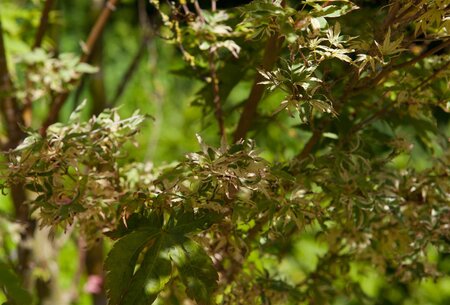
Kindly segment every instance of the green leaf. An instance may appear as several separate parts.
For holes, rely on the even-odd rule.
[[[86,99],[82,101],[71,114],[69,118],[69,122],[79,122],[81,119],[81,112],[85,109],[87,101]]]
[[[77,72],[90,74],[98,72],[99,69],[98,68],[88,64],[84,63],[79,63],[75,68],[75,69]]]
[[[342,3],[338,5],[329,5],[324,7],[320,6],[316,7],[318,8],[314,10],[310,13],[315,17],[319,17],[334,18],[340,17],[348,13],[353,10],[357,9],[358,7],[352,3],[350,2],[346,2],[348,3]]]
[[[160,228],[162,227],[163,223],[162,215],[158,213],[153,212],[146,215],[135,213],[131,215],[127,218],[126,223],[122,222],[117,226],[115,230],[105,233],[105,235],[113,239],[118,239],[135,231],[146,228],[148,229],[157,227]]]
[[[153,243],[145,254],[144,258],[139,268],[133,276],[132,280],[126,290],[122,300],[121,305],[150,305],[155,301],[159,293],[165,286],[170,279],[172,268],[170,261],[160,256],[160,253],[171,243],[165,242],[168,240],[166,235],[161,235]]]
[[[32,298],[29,292],[22,287],[19,277],[14,273],[8,265],[1,261],[0,262],[0,286],[6,294],[8,298],[11,303],[7,303],[13,305],[17,304],[18,305],[26,305],[31,304]]]
[[[220,219],[220,215],[216,213],[209,211],[200,211],[196,213],[192,211],[182,212],[177,213],[177,215],[169,220],[168,227],[169,232],[175,235],[186,234],[194,232],[198,232],[207,229],[213,223]]]
[[[154,228],[145,228],[131,233],[122,238],[115,243],[105,262],[107,295],[108,295],[110,305],[124,304],[122,300],[131,283],[135,268],[139,255],[145,246],[160,233],[160,229]]]
[[[199,304],[212,304],[213,294],[217,287],[218,275],[214,267],[211,259],[202,248],[202,247],[191,240],[186,241],[183,245],[181,250],[176,252],[178,255],[173,258],[180,275],[181,280],[186,287],[186,291],[187,295],[195,300]]]
[[[144,218],[139,218],[142,224],[133,231],[120,239],[115,243],[106,260],[105,267],[107,272],[106,279],[107,292],[110,305],[143,305],[152,304],[170,279],[172,272],[172,267],[168,253],[173,249],[183,249],[177,253],[186,253],[183,257],[193,258],[194,268],[207,271],[200,273],[193,273],[191,276],[194,282],[202,283],[204,277],[211,278],[211,268],[215,272],[209,257],[205,253],[198,255],[196,249],[187,251],[193,247],[188,244],[185,249],[184,245],[188,239],[185,234],[204,230],[217,220],[217,215],[210,212],[179,211],[175,216],[169,219],[163,230],[161,226],[161,218],[153,214]],[[204,291],[195,284],[193,290],[200,290],[195,294],[204,295],[209,291]],[[143,257],[141,262],[139,264],[139,257]],[[137,226],[133,222],[130,226]]]

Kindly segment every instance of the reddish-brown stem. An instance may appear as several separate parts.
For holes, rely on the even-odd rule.
[[[257,107],[263,95],[265,89],[264,85],[260,84],[264,79],[260,73],[257,73],[248,99],[245,105],[242,113],[239,120],[238,126],[234,134],[234,142],[238,141],[241,139],[245,138],[247,133],[250,128],[257,111]],[[264,55],[262,62],[262,69],[267,70],[271,70],[277,59],[282,44],[282,40],[277,33],[274,33],[268,40],[265,48]]]
[[[105,86],[104,79],[104,68],[102,64],[103,52],[103,43],[97,43],[94,47],[90,60],[91,64],[97,67],[98,71],[90,75],[89,76],[89,87],[90,95],[92,99],[93,103],[92,108],[92,114],[97,115],[102,112],[105,108],[107,104],[107,99]]]
[[[149,37],[145,37],[142,41],[136,54],[129,65],[120,82],[114,95],[109,104],[110,107],[117,105],[118,101],[125,91],[126,88],[139,66],[139,64],[146,52],[145,53]]]
[[[35,35],[35,40],[33,45],[33,49],[39,48],[41,45],[47,29],[49,22],[49,15],[54,3],[54,0],[46,0],[42,11],[39,25]],[[24,124],[27,128],[31,125],[32,117],[32,102],[30,94],[29,89],[31,85],[31,81],[27,78],[26,83],[27,90],[26,91],[26,95],[24,100],[23,111],[22,110],[23,116]]]
[[[86,43],[83,47],[84,54],[80,57],[80,62],[88,62],[89,58],[94,47],[101,34],[112,11],[115,10],[118,0],[109,0],[105,5],[102,10],[93,27],[89,35]],[[42,135],[45,135],[47,128],[52,124],[57,121],[58,116],[60,111],[62,107],[66,101],[69,95],[68,90],[56,96],[51,106],[47,117],[42,126],[40,131]]]
[[[375,78],[371,79],[370,84],[360,87],[356,87],[358,83],[357,76],[359,75],[355,72],[353,73],[340,99],[340,103],[336,104],[336,112],[340,109],[346,101],[348,97],[363,89],[376,85],[380,80],[386,76],[392,71],[399,68],[404,67],[400,65],[394,66],[391,65],[381,72]],[[315,129],[311,137],[306,144],[303,149],[297,156],[297,160],[304,160],[311,153],[315,146],[319,141],[322,136],[323,131],[319,129]],[[400,8],[399,6],[393,8],[389,15],[383,24],[381,28],[381,34],[387,28],[395,21],[395,18]],[[377,117],[385,113],[386,109],[383,109],[375,114],[354,127],[356,131],[361,128],[370,122]],[[330,123],[330,121],[324,125],[328,126]],[[420,61],[422,58],[414,59]],[[424,58],[430,54],[426,54],[423,58]]]
[[[389,65],[375,77],[371,79],[369,84],[367,83],[359,87],[354,88],[352,91],[353,94],[361,91],[368,88],[375,86],[384,78],[394,71],[413,65],[426,58],[447,47],[450,46],[450,39],[445,41],[439,45],[425,52],[406,62],[395,65]]]
[[[369,80],[369,82],[357,87],[356,72],[348,83],[337,107],[341,107],[348,97],[368,88],[375,86],[384,78],[388,76],[392,72],[413,65],[424,59],[449,46],[450,44],[450,40],[447,40],[435,47],[406,62],[395,65],[392,64],[388,66],[375,77]],[[297,157],[298,159],[302,159],[308,156],[311,151],[322,135],[322,131],[315,131],[310,139],[302,151]],[[387,108],[383,108],[371,116],[360,123],[355,125],[352,129],[352,132],[359,130],[377,118],[383,115],[387,112]],[[419,88],[432,79],[450,64],[449,62],[432,75],[426,79],[413,90]],[[384,26],[389,25],[393,19],[385,22]]]
[[[365,119],[359,123],[353,126],[350,131],[349,134],[352,134],[362,129],[369,124],[378,118],[382,116],[387,112],[389,108],[388,107],[384,107],[382,108]]]
[[[435,78],[442,72],[446,70],[450,65],[450,61],[447,61],[445,64],[428,77],[425,79],[414,88],[413,87],[413,91],[415,91],[419,89],[428,83]]]
[[[53,6],[54,0],[46,0],[41,16],[39,26],[36,33],[34,42],[33,49],[40,47],[42,43],[49,21],[49,14]]]
[[[318,129],[315,129],[312,135],[308,141],[305,145],[302,151],[297,155],[296,159],[300,161],[304,160],[305,159],[309,156],[312,151],[314,147],[319,141],[322,135],[322,131]]]
[[[0,109],[3,117],[6,123],[6,128],[8,136],[8,142],[3,149],[10,149],[16,147],[24,137],[24,134],[20,128],[19,124],[23,124],[22,117],[18,102],[14,96],[13,85],[9,74],[3,37],[3,30],[1,20],[0,21]],[[35,228],[35,222],[29,218],[29,213],[28,206],[23,203],[27,200],[23,184],[18,183],[11,186],[10,190],[15,212],[15,219],[25,226],[25,231],[20,235],[23,242],[30,236],[32,236]],[[29,278],[31,250],[29,248],[19,245],[18,250],[18,268],[24,282]]]
[[[210,71],[211,75],[211,80],[213,92],[213,99],[215,110],[215,114],[218,124],[219,128],[219,132],[221,139],[226,141],[226,137],[224,123],[224,118],[222,107],[220,94],[219,81],[217,75],[214,52],[211,52],[209,60]]]
[[[131,61],[130,64],[123,75],[115,93],[113,97],[109,103],[109,107],[114,107],[118,102],[120,98],[123,94],[130,81],[137,70],[141,61],[143,57],[146,53],[147,46],[153,34],[153,32],[150,26],[150,21],[148,16],[145,11],[145,0],[139,0],[138,4],[139,6],[139,19],[144,33],[139,48],[137,52]]]
[[[98,39],[103,31],[107,21],[109,19],[111,12],[115,10],[118,0],[109,0],[105,5],[102,11],[96,21],[90,33],[86,42],[83,46],[84,53],[79,62],[88,62],[91,53]]]
[[[441,50],[449,46],[450,46],[450,38],[439,45],[431,49],[412,59],[403,63],[392,66],[392,70],[397,70],[409,66],[413,65],[418,62],[427,57],[432,55]]]
[[[12,83],[8,69],[5,47],[3,37],[3,30],[1,20],[0,21],[0,107],[5,123],[9,139],[8,143],[6,145],[6,149],[15,147],[19,143],[23,136],[23,133],[18,125],[23,123],[22,118],[18,104],[18,102],[14,96]]]
[[[197,0],[194,1],[194,6],[199,18],[203,22],[205,21],[202,10]]]

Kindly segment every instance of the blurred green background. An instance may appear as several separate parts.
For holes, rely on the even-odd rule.
[[[196,81],[173,72],[185,67],[180,51],[173,45],[154,35],[142,46],[143,32],[139,16],[139,7],[136,0],[123,0],[109,21],[99,46],[94,64],[100,66],[100,73],[87,77],[82,90],[70,96],[70,100],[63,110],[61,119],[65,120],[79,101],[86,99],[89,105],[85,110],[85,118],[89,117],[101,101],[103,107],[110,105],[127,70],[142,47],[139,61],[116,105],[124,117],[131,115],[137,109],[150,116],[142,131],[137,137],[138,147],[130,146],[128,153],[132,159],[139,161],[150,161],[158,165],[182,159],[185,153],[198,150],[195,134],[199,133],[207,142],[216,145],[217,127],[202,120],[202,109],[191,105],[200,86]],[[359,284],[364,293],[379,300],[378,304],[389,304],[450,305],[450,276],[437,281],[427,280],[412,287],[391,286],[369,266],[359,266],[351,265],[351,279]],[[86,37],[104,1],[93,0],[56,1],[56,8],[51,15],[50,35],[45,38],[43,47],[56,53],[72,52],[80,55],[82,42]],[[36,28],[39,22],[42,1],[0,0],[0,11],[10,68],[15,78],[20,78],[20,70],[14,64],[20,56],[30,51]],[[326,247],[314,240],[314,230],[299,236],[295,246],[281,263],[266,257],[251,257],[262,271],[278,268],[285,274],[286,279],[302,280],[308,272],[314,269],[320,255],[324,253]],[[263,149],[263,156],[269,160],[283,161],[293,156],[304,144],[309,134],[294,126],[299,123],[286,116],[286,126],[270,126],[255,135],[258,146]],[[77,243],[69,239],[56,256],[60,276],[59,283],[62,294],[67,293],[73,284],[73,278],[77,271]],[[394,160],[399,168],[414,165],[419,170],[428,166],[418,147],[411,155],[405,155]],[[234,89],[230,96],[229,105],[236,105],[246,98],[250,84],[245,82]],[[440,255],[430,247],[429,254],[430,261],[440,261],[440,271],[450,274],[450,258]],[[78,305],[91,304],[91,299],[84,289],[86,278],[81,277],[78,287]],[[10,213],[12,206],[8,196],[0,196],[0,211],[4,214]],[[269,109],[280,99],[273,95],[263,106],[262,111]],[[34,105],[36,113],[43,115],[46,108],[41,105]],[[5,245],[15,243],[6,236],[2,240]],[[335,305],[348,304],[346,300],[336,300]],[[12,228],[2,228],[0,223],[0,232],[11,232]],[[5,256],[4,249],[0,248],[0,256]],[[0,303],[6,301],[0,292]],[[281,137],[284,141],[272,141]],[[36,272],[45,272],[37,268]],[[150,19],[152,13],[149,8]]]

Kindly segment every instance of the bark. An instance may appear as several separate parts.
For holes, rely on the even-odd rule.
[[[258,105],[262,98],[265,89],[264,85],[260,84],[264,79],[261,74],[257,73],[248,99],[245,105],[242,113],[239,120],[238,126],[234,134],[234,141],[238,141],[245,138],[247,133],[249,130],[257,113],[257,109]],[[271,70],[276,62],[282,43],[282,39],[280,39],[278,34],[274,33],[269,39],[266,45],[264,55],[261,66],[263,70]]]

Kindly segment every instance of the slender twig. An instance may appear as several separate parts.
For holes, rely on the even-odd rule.
[[[397,21],[397,22],[401,23],[401,19],[407,15],[407,14],[411,12],[411,10],[417,8],[417,3],[421,1],[414,0],[415,3],[414,4],[410,6],[405,9],[403,8],[402,12],[395,18]]]
[[[123,75],[115,93],[109,104],[110,108],[116,106],[121,97],[125,91],[125,90],[136,71],[139,66],[139,64],[146,52],[145,53],[147,46],[148,38],[143,38],[137,52],[133,58],[130,64]]]
[[[139,20],[144,34],[137,52],[131,61],[130,64],[123,75],[115,93],[113,97],[109,103],[109,107],[113,107],[117,104],[120,99],[133,76],[137,70],[142,59],[146,52],[147,47],[150,40],[153,35],[153,32],[150,26],[150,21],[147,14],[145,12],[145,0],[138,0],[139,10]]]
[[[401,64],[388,66],[375,77],[370,80],[370,82],[358,87],[358,73],[354,71],[348,82],[340,99],[336,106],[336,112],[340,109],[349,97],[365,89],[369,88],[378,84],[380,80],[389,75],[392,71],[403,68],[416,63],[425,58],[444,48],[448,45],[448,40],[440,45],[426,52],[407,62]],[[307,157],[318,142],[322,136],[323,131],[331,122],[329,121],[323,125],[321,130],[314,130],[313,134],[301,152],[297,155],[297,159],[301,160]],[[383,109],[374,114],[359,124],[355,125],[354,130],[357,130],[361,128],[386,112],[386,109]],[[399,7],[395,7],[382,25],[382,29],[388,28],[396,19],[395,17],[399,11]],[[403,12],[399,15],[404,16],[405,12]]]
[[[372,122],[376,119],[382,116],[388,111],[389,107],[387,106],[382,108],[365,119],[359,123],[353,126],[350,131],[349,134],[352,134],[359,130],[360,130]]]
[[[450,61],[447,61],[444,65],[437,70],[431,75],[425,79],[415,87],[414,86],[413,91],[415,91],[419,89],[428,83],[432,80],[436,78],[440,73],[446,70],[450,65]]]
[[[54,3],[54,0],[46,0],[46,1],[42,10],[40,21],[38,28],[35,35],[35,40],[33,45],[33,49],[39,48],[41,45],[47,29],[49,22],[49,15]],[[22,110],[23,116],[24,124],[27,128],[31,125],[32,117],[32,100],[30,92],[31,82],[29,78],[27,72],[26,83],[26,94],[24,99],[23,112]]]
[[[4,45],[2,24],[0,19],[0,105],[2,114],[6,122],[6,127],[8,135],[8,142],[4,149],[10,149],[16,147],[23,138],[24,134],[18,124],[23,124],[21,112],[16,99],[13,94],[13,85],[9,73],[6,58],[5,45]],[[29,213],[28,206],[23,203],[27,200],[23,184],[18,183],[10,186],[10,191],[14,207],[16,220],[25,225],[25,231],[21,233],[21,240],[24,241],[34,234],[35,222],[28,217]],[[18,248],[18,271],[21,275],[25,283],[29,284],[28,281],[30,278],[30,264],[31,250],[21,244]]]
[[[194,6],[199,18],[203,23],[205,20],[205,18],[204,18],[202,10],[197,0],[194,1]]]
[[[186,4],[182,4],[182,7],[185,14],[187,15],[191,14],[191,13],[187,5]]]
[[[394,65],[391,70],[396,70],[404,68],[413,65],[418,62],[427,57],[432,55],[441,50],[449,46],[450,46],[450,38],[439,45],[435,47],[408,61],[400,64]]]
[[[18,125],[23,123],[20,108],[19,110],[18,102],[14,95],[13,85],[9,74],[5,47],[3,37],[3,30],[1,20],[0,21],[0,108],[5,121],[9,140],[4,149],[15,147],[19,143],[23,136],[23,133]]]
[[[53,6],[54,0],[46,0],[41,15],[39,26],[36,33],[34,42],[33,49],[38,48],[41,46],[49,21],[49,14]]]
[[[3,149],[11,149],[18,145],[25,135],[18,125],[23,124],[22,115],[18,102],[14,95],[14,87],[9,74],[3,37],[3,29],[0,17],[0,109],[6,123],[6,128],[8,136],[8,142]],[[24,225],[25,229],[21,234],[21,239],[22,243],[20,243],[17,250],[18,262],[18,272],[22,277],[24,284],[29,286],[30,282],[30,272],[31,268],[30,263],[31,253],[31,249],[25,246],[23,242],[33,235],[36,225],[35,221],[29,218],[29,211],[28,206],[23,203],[27,200],[25,189],[23,183],[18,183],[10,186],[10,193],[14,207],[15,219]]]
[[[450,39],[445,41],[439,45],[425,52],[406,62],[395,65],[390,65],[386,67],[375,77],[370,80],[370,83],[366,83],[359,87],[355,87],[352,91],[352,94],[359,92],[371,87],[375,86],[384,78],[394,71],[413,65],[426,58],[447,47],[450,46]]]
[[[300,46],[298,49],[298,52],[301,56],[304,63],[305,67],[309,67],[309,64],[307,59],[301,50]]]
[[[296,157],[297,161],[301,161],[307,158],[311,153],[316,144],[318,143],[322,135],[322,130],[320,129],[315,129],[312,135],[308,141],[305,145],[303,149]]]
[[[353,133],[359,130],[360,130],[377,119],[385,115],[391,107],[391,105],[387,105],[371,115],[367,118],[359,123],[355,125],[351,128],[350,133]],[[418,84],[417,86],[412,89],[412,91],[415,91],[421,88],[429,82],[438,76],[441,72],[446,70],[450,65],[450,61],[447,61],[444,65],[437,70],[431,75]],[[389,91],[384,94],[384,96],[387,96]]]
[[[107,21],[109,19],[111,12],[115,10],[118,0],[109,0],[105,5],[90,33],[86,42],[83,46],[84,55],[81,57],[80,62],[88,62],[91,53],[98,39],[103,31]]]
[[[220,94],[219,81],[217,75],[215,60],[215,56],[214,52],[210,52],[209,63],[211,77],[211,81],[213,90],[213,94],[214,98],[213,100],[215,109],[215,115],[218,123],[219,129],[219,133],[222,139],[226,144],[226,135],[225,131],[223,113]]]
[[[146,1],[144,0],[138,0],[138,16],[141,27],[141,28],[144,32],[144,36],[148,34],[146,33],[149,32],[150,26],[150,19],[147,13],[146,8]]]
[[[257,73],[249,96],[239,120],[238,125],[234,134],[234,141],[236,142],[245,137],[250,128],[257,111],[257,107],[263,96],[266,87],[260,83],[265,80],[260,73]],[[266,45],[261,66],[265,70],[271,70],[276,63],[283,41],[283,40],[276,31],[269,38]],[[299,24],[298,29],[305,26],[306,23]],[[284,0],[280,3],[284,8],[286,4]],[[326,5],[331,1],[327,1],[324,5]]]
[[[103,44],[97,43],[94,48],[93,52],[92,52],[90,61],[92,65],[97,67],[98,71],[94,73],[89,76],[89,92],[91,97],[93,101],[93,104],[91,109],[92,115],[98,115],[104,110],[107,105],[107,99],[104,80],[104,68],[102,63],[103,53]]]
[[[245,138],[247,133],[250,128],[254,118],[256,114],[257,107],[259,103],[262,98],[264,92],[265,86],[260,83],[265,79],[260,73],[257,73],[248,99],[245,105],[242,113],[239,120],[238,126],[234,134],[234,141],[238,141],[241,139]],[[282,41],[277,33],[274,33],[268,40],[265,48],[264,55],[262,62],[262,69],[267,70],[271,70],[276,61],[278,57],[279,52],[281,48]]]
[[[384,21],[382,26],[381,27],[379,32],[383,34],[384,34],[387,29],[397,18],[397,14],[401,8],[400,4],[396,2],[395,2],[389,11],[389,13],[387,17]]]
[[[91,53],[96,43],[100,36],[103,31],[107,21],[112,11],[115,10],[118,0],[109,0],[104,7],[93,27],[89,35],[86,43],[83,47],[84,54],[80,57],[80,62],[88,62]],[[45,135],[47,128],[57,120],[60,111],[62,107],[66,101],[69,95],[68,90],[56,96],[50,108],[50,110],[46,119],[42,125],[40,132]]]
[[[155,108],[154,115],[155,119],[151,131],[146,151],[145,160],[153,160],[154,153],[159,145],[158,145],[161,135],[161,128],[164,120],[163,111],[164,96],[166,95],[165,88],[159,81],[157,64],[158,60],[158,53],[157,49],[155,45],[149,45],[149,56],[151,60],[149,60],[149,71],[152,76],[149,81],[154,89],[150,91],[149,97],[153,104]]]
[[[366,89],[377,85],[382,79],[386,77],[392,72],[412,65],[424,59],[449,46],[450,44],[450,40],[447,40],[439,45],[423,53],[408,61],[396,65],[392,64],[388,66],[375,77],[366,82],[362,86],[357,86],[359,81],[355,78],[358,74],[354,73],[347,85],[337,107],[341,107],[348,97]],[[384,115],[388,111],[387,107],[381,109],[358,124],[357,124],[350,130],[353,132],[359,130],[376,119]],[[312,148],[321,136],[323,132],[319,132],[319,134],[314,134],[303,150],[298,156],[298,158],[307,156],[306,152],[312,149]],[[426,79],[413,90],[415,90],[421,87],[435,77],[442,71],[446,69],[450,63],[447,63],[432,75]],[[384,23],[384,26],[396,18]],[[307,145],[311,143],[313,145]]]

